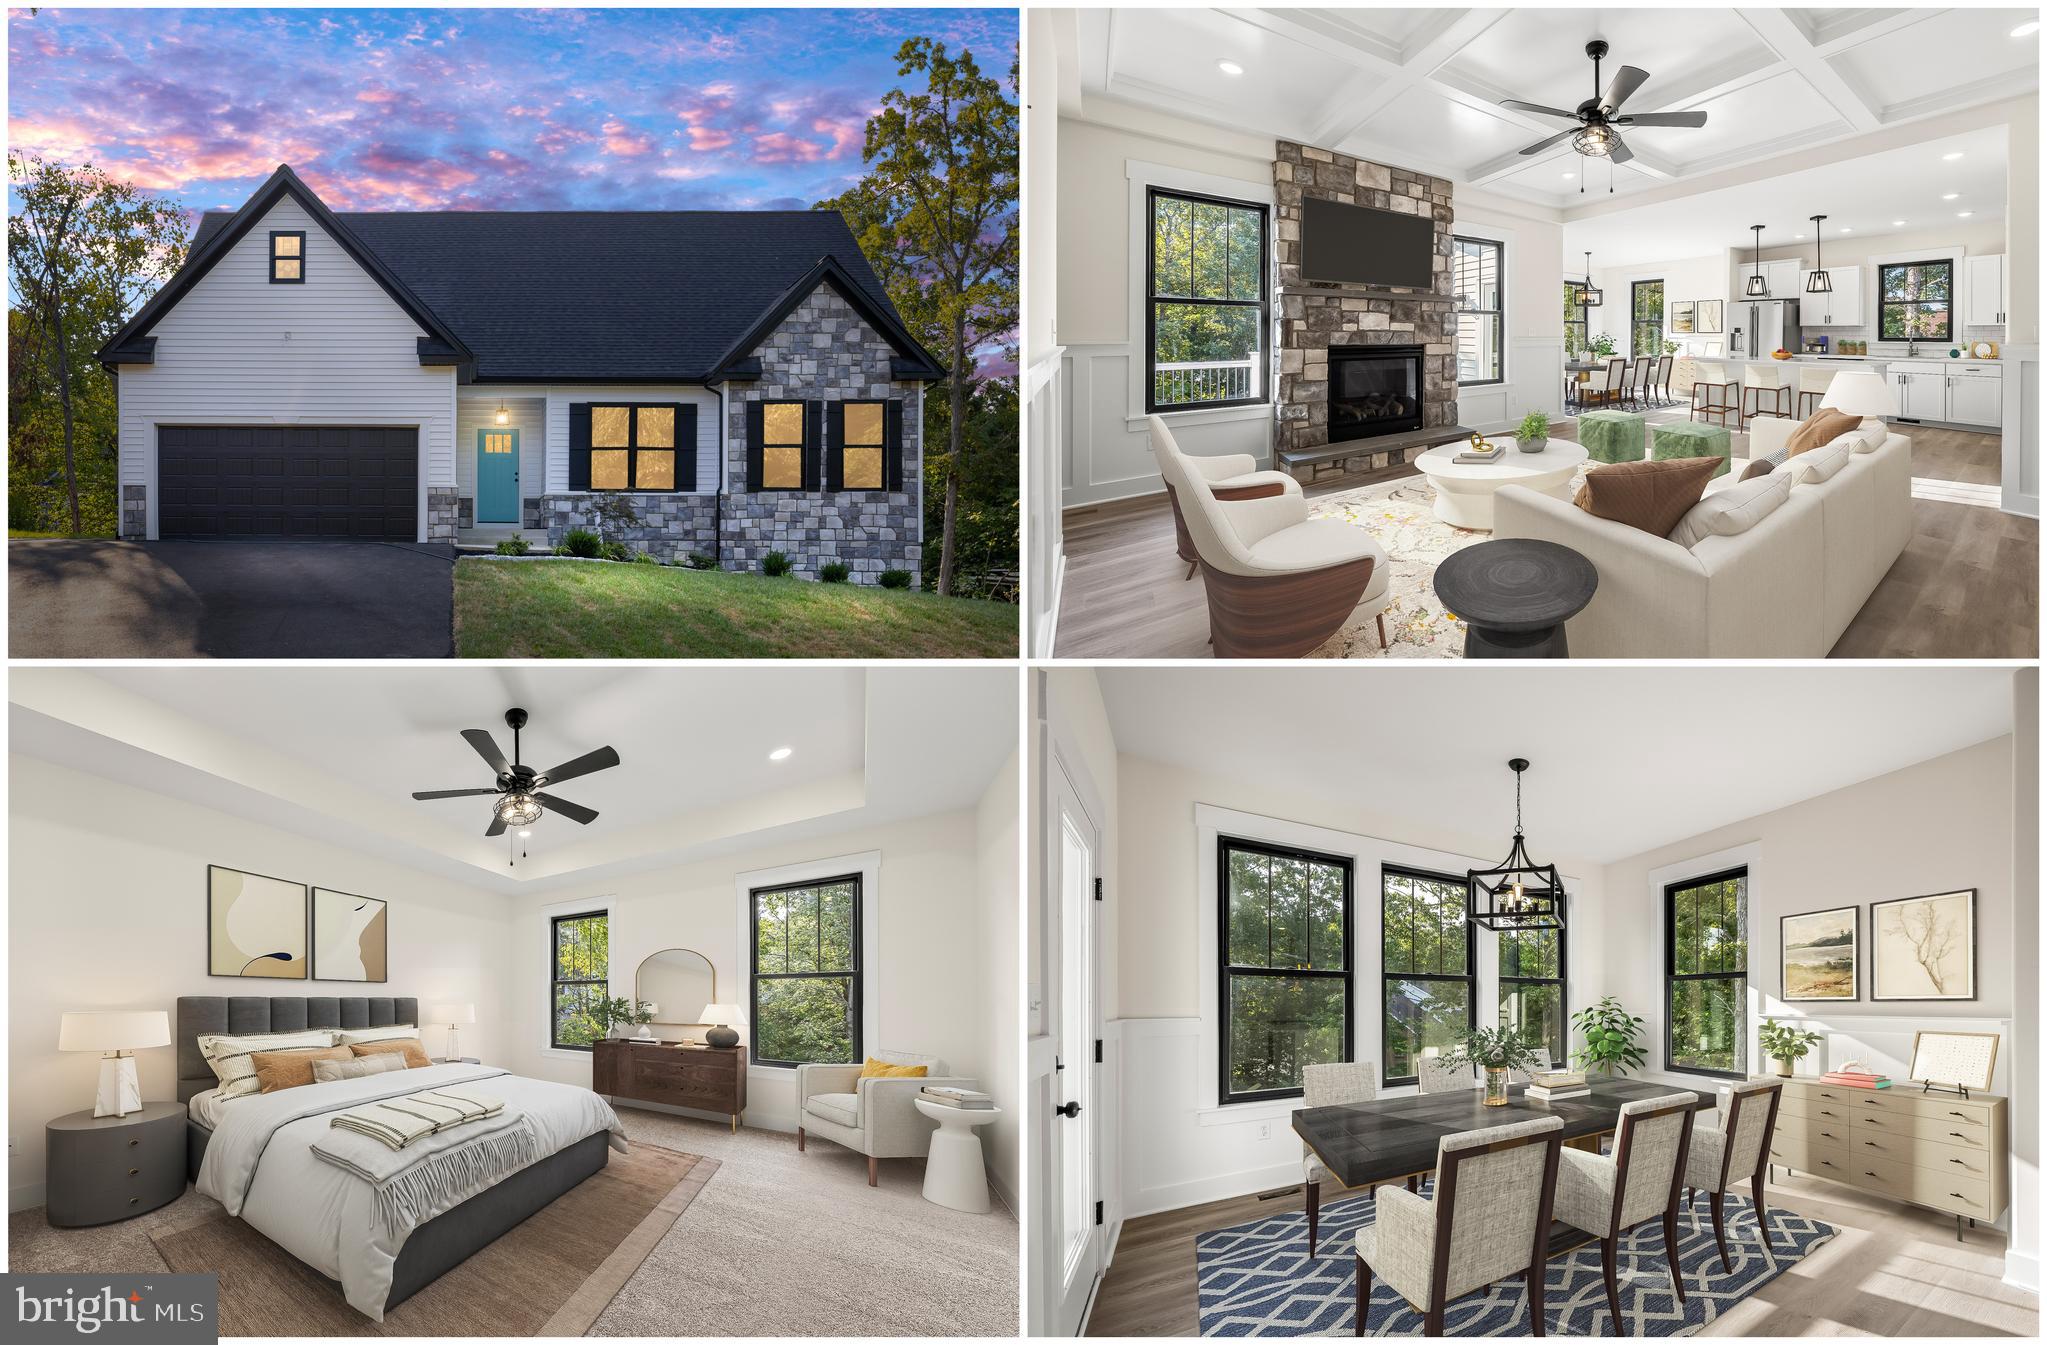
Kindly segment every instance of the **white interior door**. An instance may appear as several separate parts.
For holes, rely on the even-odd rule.
[[[1048,1090],[1053,1192],[1049,1204],[1056,1230],[1053,1246],[1057,1276],[1052,1314],[1053,1334],[1077,1335],[1102,1270],[1105,1249],[1097,1215],[1100,1192],[1100,1128],[1103,1100],[1098,1097],[1095,1045],[1100,1036],[1096,965],[1099,904],[1095,897],[1101,851],[1099,832],[1056,753],[1047,753],[1050,779],[1049,893],[1055,936],[1047,953],[1055,983],[1047,997],[1052,1020],[1047,1026],[1056,1055]]]

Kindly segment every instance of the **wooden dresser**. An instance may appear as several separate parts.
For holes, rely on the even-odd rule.
[[[664,1105],[729,1114],[735,1132],[747,1101],[746,1047],[719,1048],[702,1045],[607,1039],[595,1043],[592,1090],[607,1097],[660,1103]]]
[[[1797,1077],[1785,1081],[1770,1153],[1774,1163],[1956,1216],[1958,1237],[1963,1219],[1991,1221],[2000,1217],[2009,1202],[2007,1105],[2004,1097],[1976,1093],[1967,1098],[1905,1086],[1866,1091]]]

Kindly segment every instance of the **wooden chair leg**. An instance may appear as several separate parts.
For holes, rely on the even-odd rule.
[[[1409,1192],[1418,1194],[1418,1176],[1411,1175],[1406,1178],[1406,1188]]]
[[[1363,1257],[1354,1255],[1355,1265],[1355,1287],[1354,1336],[1364,1336],[1367,1330],[1369,1305],[1371,1295],[1372,1275],[1371,1269]]]
[[[1424,1315],[1424,1336],[1439,1337],[1443,1336],[1444,1310],[1440,1304],[1432,1304]]]
[[[1383,619],[1383,612],[1375,615],[1378,637],[1383,652],[1390,648]]]
[[[1613,1334],[1619,1336],[1627,1334],[1622,1317],[1617,1289],[1617,1237],[1609,1237],[1601,1240],[1601,1252],[1602,1272],[1606,1294],[1613,1322]]]
[[[804,1128],[799,1127],[796,1134],[799,1152],[805,1151],[806,1136]]]
[[[1523,1276],[1530,1312],[1530,1335],[1541,1338],[1545,1333],[1545,1309],[1543,1296],[1546,1268],[1543,1263],[1537,1262],[1526,1269]]]
[[[1763,1167],[1759,1167],[1751,1182],[1756,1217],[1765,1251],[1771,1250],[1771,1234],[1766,1203],[1766,1180]]]
[[[1724,1191],[1714,1191],[1709,1193],[1708,1200],[1714,1233],[1723,1264],[1723,1268],[1731,1274],[1732,1268],[1725,1237],[1724,1224]]]
[[[1685,1302],[1682,1267],[1676,1250],[1678,1243],[1676,1232],[1676,1213],[1674,1205],[1665,1211],[1663,1219],[1664,1242],[1667,1262],[1672,1283],[1677,1299],[1681,1304]]]
[[[1188,570],[1183,581],[1193,579],[1198,569],[1198,559],[1196,560],[1190,560],[1188,564]]]
[[[1318,1236],[1319,1208],[1319,1182],[1311,1181],[1304,1184],[1304,1200],[1307,1224],[1308,1251],[1311,1257],[1315,1255]]]
[[[878,1158],[870,1156],[867,1161],[868,1169],[868,1186],[873,1187],[878,1186]]]

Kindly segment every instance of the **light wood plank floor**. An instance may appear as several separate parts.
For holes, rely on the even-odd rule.
[[[1769,1204],[1826,1221],[1841,1230],[1839,1236],[1712,1323],[1702,1334],[1712,1336],[1870,1335],[1895,1337],[1928,1336],[2038,1335],[2038,1310],[2035,1298],[2002,1283],[2005,1238],[1993,1229],[1972,1229],[1963,1243],[1955,1242],[1953,1218],[1880,1199],[1838,1184],[1779,1170]],[[1194,1240],[1198,1233],[1300,1208],[1298,1190],[1267,1200],[1249,1196],[1128,1221],[1090,1317],[1089,1336],[1193,1335],[1198,1333]]]
[[[1839,658],[2033,658],[2039,656],[2038,523],[1990,507],[1914,498],[1912,541],[1830,653]],[[1055,656],[1063,658],[1209,658],[1206,596],[1199,579],[1185,580],[1186,565],[1176,559],[1171,516],[1162,495],[1069,510],[1064,516],[1067,563]],[[1993,486],[2001,469],[2001,446],[1995,436],[1912,426],[1914,477]],[[1417,473],[1404,466],[1371,473],[1326,473],[1303,489],[1311,498]],[[1650,423],[1686,418],[1679,408],[1649,412]],[[1746,454],[1747,434],[1734,435],[1735,455]],[[1575,437],[1575,425],[1565,422],[1555,432],[1559,438]]]

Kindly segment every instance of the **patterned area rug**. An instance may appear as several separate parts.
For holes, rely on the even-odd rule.
[[[1726,1234],[1733,1272],[1722,1269],[1703,1195],[1692,1218],[1680,1211],[1677,1233],[1687,1301],[1680,1305],[1671,1289],[1663,1254],[1660,1219],[1623,1236],[1617,1259],[1617,1278],[1625,1325],[1613,1331],[1595,1242],[1549,1261],[1545,1281],[1545,1325],[1548,1335],[1689,1336],[1834,1237],[1836,1228],[1777,1207],[1771,1210],[1772,1248],[1764,1250],[1748,1198],[1729,1193]],[[1373,1221],[1374,1200],[1360,1195],[1322,1207],[1317,1257],[1307,1256],[1305,1215],[1300,1209],[1199,1236],[1196,1246],[1200,1334],[1222,1336],[1351,1334],[1354,1317],[1354,1232]],[[1445,1310],[1445,1335],[1524,1336],[1530,1334],[1526,1295],[1518,1278],[1454,1300]],[[1420,1336],[1424,1321],[1384,1280],[1375,1276],[1366,1335]]]

